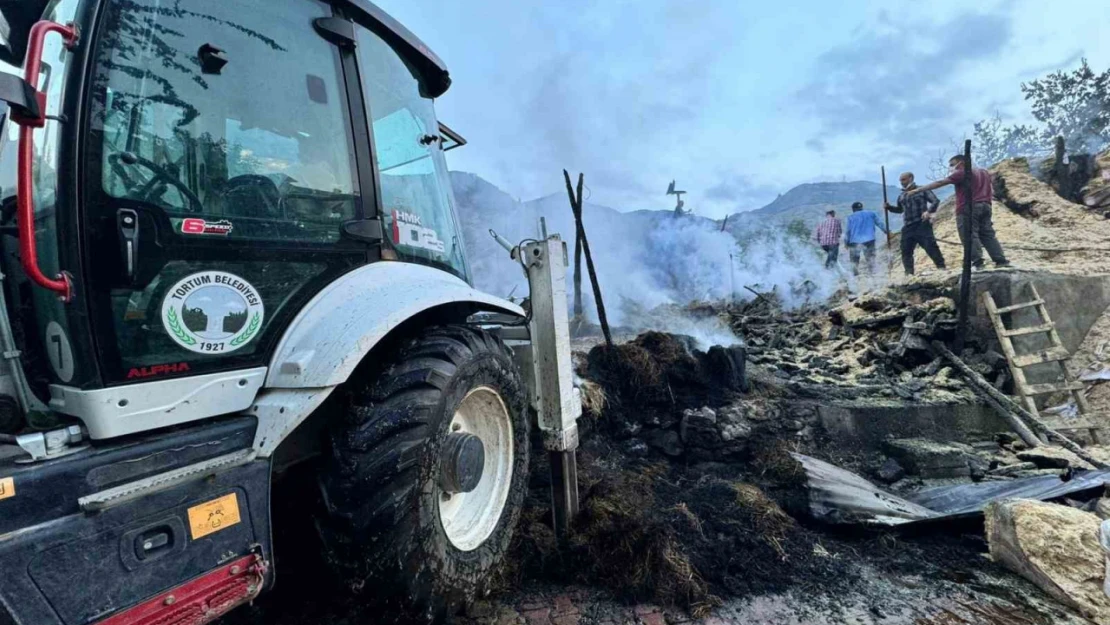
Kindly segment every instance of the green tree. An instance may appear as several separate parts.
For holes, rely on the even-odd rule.
[[[1021,85],[1024,96],[1031,106],[1031,113],[1040,125],[1003,125],[999,113],[974,125],[974,157],[977,162],[987,165],[992,165],[1006,158],[1049,152],[1057,136],[1063,136],[1070,152],[1098,152],[1110,145],[1110,69],[1098,74],[1091,69],[1086,59],[1082,59],[1081,66],[1071,71],[1061,70]]]
[[[978,122],[974,126],[974,136],[975,158],[981,165],[991,166],[1007,158],[1018,156],[1025,156],[1045,150],[1049,144],[1044,141],[1042,132],[1033,126],[1023,125],[1003,126],[1001,116],[997,112],[992,118]],[[948,154],[942,160],[946,167]]]
[[[1063,136],[1070,151],[1098,151],[1110,144],[1110,68],[1099,74],[1094,72],[1084,57],[1080,67],[1070,72],[1060,70],[1044,77],[1021,85],[1026,100],[1031,102],[1033,116],[1044,125],[1042,135],[1048,142],[1057,136]]]

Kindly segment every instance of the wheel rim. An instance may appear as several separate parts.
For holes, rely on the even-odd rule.
[[[514,456],[512,422],[503,400],[497,391],[482,385],[470,391],[460,403],[448,427],[449,432],[463,432],[475,435],[481,439],[485,452],[485,462],[479,483],[471,492],[450,494],[437,487],[440,521],[446,535],[452,544],[461,551],[470,551],[480,546],[494,531],[503,513],[511,486]]]

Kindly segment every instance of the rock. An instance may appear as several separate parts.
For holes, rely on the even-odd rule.
[[[1081,469],[1094,468],[1070,451],[1061,447],[1043,445],[1036,448],[1018,452],[1017,456],[1020,460],[1034,463],[1038,468],[1047,469],[1065,469],[1071,467]]]
[[[680,420],[677,417],[669,411],[662,414],[654,413],[647,415],[644,421],[644,425],[655,427],[661,429],[668,429]]]
[[[622,438],[636,437],[642,430],[644,425],[630,420],[621,420],[619,423],[619,429],[618,436]]]
[[[723,444],[722,436],[717,427],[718,419],[715,411],[707,407],[699,409],[688,409],[684,411],[679,430],[681,440],[686,446],[713,449],[719,448]]]
[[[993,452],[997,451],[999,446],[997,442],[993,441],[978,441],[970,444],[972,448],[979,452]]]
[[[793,418],[805,420],[810,419],[816,419],[818,416],[818,411],[816,406],[807,404],[798,404],[790,406],[790,413]]]
[[[1018,463],[1000,466],[989,471],[990,475],[1003,476],[1010,476],[1023,471],[1036,470],[1036,465],[1030,462],[1020,462]]]
[[[1030,470],[1017,471],[1011,475],[1016,479],[1020,479],[1036,477],[1054,476],[1061,477],[1064,471],[1060,469],[1034,469]]]
[[[726,442],[735,442],[746,441],[751,435],[753,430],[751,426],[742,422],[726,423],[718,421],[718,426],[721,438]]]
[[[710,348],[705,357],[708,372],[716,384],[732,390],[746,391],[748,387],[746,376],[746,351],[743,346],[735,345],[727,348],[716,344]]]
[[[987,350],[982,356],[983,362],[992,368],[992,370],[997,370],[1002,369],[1008,366],[1008,363],[1005,356],[993,350]]]
[[[970,477],[975,481],[980,481],[985,477],[990,467],[990,461],[979,455],[974,454],[967,456]]]
[[[1097,501],[1095,505],[1094,514],[1104,520],[1110,519],[1110,499],[1104,496]]]
[[[747,415],[744,404],[737,403],[724,406],[716,410],[718,423],[745,423],[747,420]]]
[[[644,441],[652,448],[656,449],[669,456],[674,457],[679,457],[684,453],[684,449],[678,433],[672,430],[652,430],[643,434]]]
[[[885,453],[897,460],[907,472],[927,479],[965,477],[969,477],[971,473],[968,460],[970,453],[970,447],[949,443],[941,443],[925,439],[916,438],[912,439],[897,439],[884,442]]]
[[[1064,506],[1028,500],[1006,500],[989,503],[985,511],[985,525],[991,558],[1029,580],[1055,599],[1077,610],[1098,623],[1110,623],[1110,600],[1104,592],[1105,558],[1099,543],[1100,520],[1096,515]]]
[[[634,457],[646,457],[650,452],[648,445],[643,440],[637,439],[629,439],[624,446],[624,452],[628,455]]]
[[[894,458],[887,458],[879,467],[875,473],[877,479],[886,483],[894,483],[901,479],[905,476],[905,470]]]

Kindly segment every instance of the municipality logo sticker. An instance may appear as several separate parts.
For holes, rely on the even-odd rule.
[[[259,334],[264,318],[264,305],[256,289],[247,281],[233,274],[220,271],[207,271],[189,275],[177,282],[167,293],[162,303],[162,323],[173,340],[184,348],[197,353],[229,353],[239,349]]]

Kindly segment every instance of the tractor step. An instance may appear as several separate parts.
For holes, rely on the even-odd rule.
[[[197,578],[162,593],[130,609],[126,610],[98,623],[98,625],[202,625],[212,622],[232,609],[254,599],[262,590],[267,565],[258,555],[249,555],[219,567]]]

